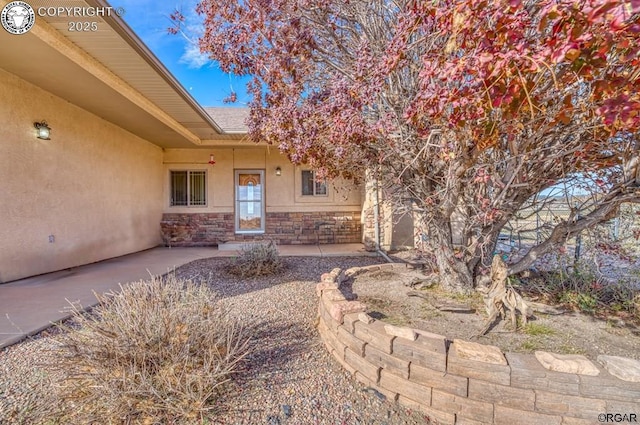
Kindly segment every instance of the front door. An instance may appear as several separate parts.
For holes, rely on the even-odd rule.
[[[235,210],[235,225],[236,233],[263,233],[265,228],[264,197],[264,170],[235,170],[235,195],[236,201]]]

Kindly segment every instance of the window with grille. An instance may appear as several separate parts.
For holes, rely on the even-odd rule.
[[[171,171],[170,177],[171,185],[170,206],[206,206],[206,171],[185,171]]]
[[[327,196],[327,186],[326,179],[317,179],[315,171],[307,170],[302,170],[302,195],[307,196]]]

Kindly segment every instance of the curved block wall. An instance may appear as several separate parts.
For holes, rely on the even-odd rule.
[[[390,400],[422,411],[438,424],[475,424],[580,425],[621,422],[633,423],[640,421],[640,361],[610,356],[600,356],[598,365],[583,356],[538,352],[531,354],[503,353],[499,348],[460,340],[451,341],[440,335],[404,327],[398,327],[375,320],[365,313],[366,306],[358,301],[346,299],[339,287],[343,281],[361,272],[407,266],[403,264],[385,264],[360,268],[355,268],[342,272],[339,268],[323,275],[316,289],[319,300],[319,333],[327,348],[340,364],[359,381],[383,394]]]

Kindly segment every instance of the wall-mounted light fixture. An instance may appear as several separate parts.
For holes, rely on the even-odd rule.
[[[50,140],[50,136],[51,128],[47,125],[46,121],[42,120],[41,122],[34,122],[34,126],[37,130],[37,138],[45,140]]]
[[[275,171],[275,175],[277,176],[281,176],[282,172],[281,167],[279,166],[277,167],[276,167]]]
[[[213,166],[214,164],[215,166],[216,162],[214,158],[214,155],[212,154],[210,154],[210,158],[208,163]]]

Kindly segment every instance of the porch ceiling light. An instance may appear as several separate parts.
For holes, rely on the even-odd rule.
[[[277,167],[276,167],[275,171],[275,175],[277,176],[281,176],[282,172],[281,167],[279,166]]]
[[[41,122],[34,122],[34,126],[37,130],[37,138],[45,140],[50,140],[50,136],[51,128],[47,125],[46,121],[42,120]]]

